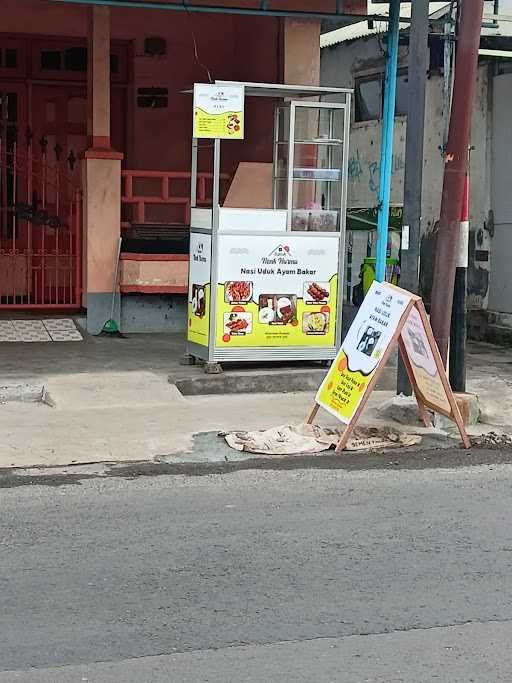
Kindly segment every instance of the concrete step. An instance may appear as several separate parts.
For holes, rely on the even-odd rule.
[[[295,367],[277,368],[269,366],[264,368],[243,370],[228,370],[216,375],[203,374],[181,379],[169,378],[170,383],[174,384],[183,396],[188,396],[231,394],[274,393],[314,392],[318,389],[327,372],[326,368],[317,367],[299,368]],[[381,390],[394,390],[396,386],[396,367],[388,366],[383,370],[377,386]]]
[[[486,341],[495,344],[508,347],[512,346],[512,328],[500,325],[489,324],[486,330]]]
[[[47,392],[44,384],[37,384],[20,383],[16,384],[7,384],[0,387],[0,404],[3,404],[11,402],[45,402]]]

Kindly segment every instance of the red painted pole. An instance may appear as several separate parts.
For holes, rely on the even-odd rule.
[[[475,95],[480,38],[484,0],[462,0],[461,5],[461,18],[457,44],[454,85],[448,140],[445,156],[445,167],[440,217],[437,228],[437,242],[431,305],[431,324],[445,367],[447,362],[458,246],[459,242],[460,220],[468,158],[467,152],[470,142],[471,118]]]

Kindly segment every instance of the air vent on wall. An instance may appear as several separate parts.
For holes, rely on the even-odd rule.
[[[153,56],[164,56],[167,52],[167,43],[165,39],[160,37],[146,37],[144,43],[144,51],[146,55]]]
[[[137,105],[141,108],[166,108],[168,105],[168,88],[152,88],[142,87],[137,89]]]

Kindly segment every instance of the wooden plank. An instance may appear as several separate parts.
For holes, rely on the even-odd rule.
[[[320,405],[315,402],[315,404],[310,413],[307,419],[307,424],[312,424],[320,408]]]

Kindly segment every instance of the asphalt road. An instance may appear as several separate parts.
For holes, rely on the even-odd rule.
[[[0,683],[72,683],[77,680],[98,683],[175,683],[343,682],[512,681],[512,465],[502,463],[442,469],[242,471],[220,475],[95,478],[62,486],[17,486],[0,489]]]

